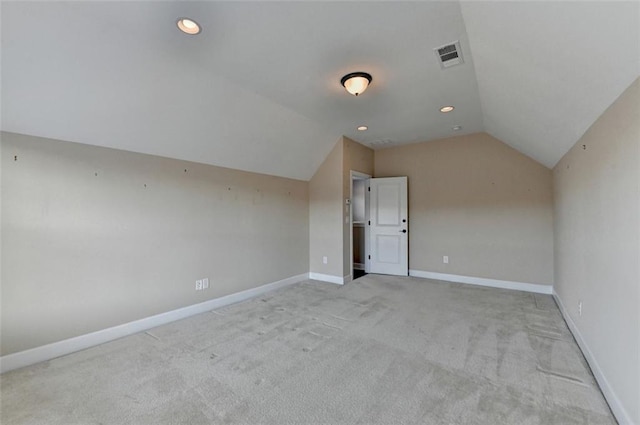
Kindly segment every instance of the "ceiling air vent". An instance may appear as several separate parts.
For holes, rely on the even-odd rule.
[[[434,51],[440,63],[441,68],[443,69],[460,64],[464,63],[461,50],[459,40],[454,42],[434,49]]]
[[[392,140],[384,139],[383,140],[379,140],[368,143],[373,148],[381,147],[390,145],[394,143]]]

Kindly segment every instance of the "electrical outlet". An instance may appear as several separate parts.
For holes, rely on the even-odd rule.
[[[202,290],[203,288],[203,284],[202,280],[196,280],[195,289],[196,290]]]
[[[202,280],[203,284],[203,289],[208,289],[209,287],[209,279],[207,278],[205,278]]]
[[[448,264],[449,262],[449,256],[443,256],[443,262],[444,264]]]
[[[580,301],[582,300],[578,301],[578,310],[579,316],[582,316],[582,301]]]
[[[322,260],[323,262],[323,264],[328,264],[328,260],[327,256],[323,256]]]

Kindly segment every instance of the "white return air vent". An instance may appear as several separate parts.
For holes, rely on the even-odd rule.
[[[455,42],[435,48],[434,51],[439,61],[441,68],[443,69],[447,68],[464,63],[461,50],[459,41],[455,41]]]
[[[381,147],[392,145],[394,142],[394,141],[386,139],[382,139],[384,140],[379,140],[371,142],[369,144],[372,148],[376,148]]]

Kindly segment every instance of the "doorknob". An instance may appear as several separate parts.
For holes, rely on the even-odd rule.
[[[405,233],[408,231],[405,229],[402,230],[400,230],[400,232]]]

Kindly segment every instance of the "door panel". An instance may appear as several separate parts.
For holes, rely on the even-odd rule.
[[[408,223],[407,192],[407,177],[393,177],[391,178],[373,178],[369,180],[370,188],[370,215],[371,219],[369,229],[371,244],[370,272],[374,273],[407,276],[408,272]]]
[[[392,235],[377,235],[376,242],[377,242],[378,262],[383,263],[396,264],[400,261],[401,255],[401,245],[400,236]]]
[[[393,184],[380,184],[377,188],[377,195],[378,205],[376,217],[378,226],[396,226],[400,225],[400,198],[397,185]]]

